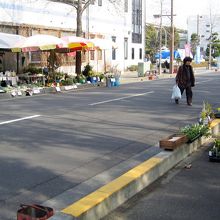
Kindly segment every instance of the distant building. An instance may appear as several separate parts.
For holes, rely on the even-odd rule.
[[[179,44],[178,48],[180,49],[184,49],[185,47],[186,42],[187,44],[188,39],[187,38],[188,36],[187,31],[179,31]]]
[[[97,0],[84,11],[82,20],[84,37],[89,38],[100,38],[109,39],[115,42],[119,48],[106,51],[106,64],[109,66],[115,65],[119,70],[126,70],[128,66],[135,65],[144,60],[145,44],[145,0],[124,0],[120,1],[119,5],[113,5],[107,0]],[[21,0],[17,1],[13,0],[0,0],[0,32],[19,34],[25,36],[30,36],[38,33],[55,35],[59,37],[67,35],[75,35],[76,29],[76,11],[72,6],[43,0],[33,1],[35,0]],[[82,66],[88,62],[94,66],[94,70],[103,71],[104,62],[103,58],[104,54],[100,54],[99,50],[94,52],[90,52],[82,58],[84,62]],[[36,53],[30,53],[25,55],[28,60],[28,63],[37,63],[40,65],[46,65],[46,60],[42,60],[42,56],[36,55]],[[65,66],[73,66],[74,62],[69,58],[65,61]],[[62,68],[68,71],[68,68]],[[73,67],[70,71],[74,71]]]
[[[200,42],[201,52],[205,52],[206,49],[208,44],[209,44],[209,39],[212,31],[212,33],[218,32],[220,38],[220,14],[217,15],[213,15],[212,19],[211,20],[213,21],[210,21],[210,16],[208,15],[197,15],[188,17],[187,23],[188,29],[188,42],[190,42],[191,36],[194,33],[198,34],[200,39]]]

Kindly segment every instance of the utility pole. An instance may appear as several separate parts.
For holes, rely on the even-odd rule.
[[[160,76],[161,72],[161,54],[162,40],[162,1],[164,0],[161,0],[160,2],[161,6],[160,4],[161,8],[160,15],[160,23],[159,32],[160,30],[159,39],[159,69],[158,73]]]
[[[212,34],[213,30],[212,31],[213,27],[212,18],[212,13],[210,8],[210,31],[209,46],[209,58],[208,69],[211,70],[212,54],[211,56],[212,48],[212,36],[213,38]]]
[[[173,12],[173,0],[171,0],[171,14],[169,15],[167,14],[163,15],[162,12],[162,1],[164,0],[161,0],[161,14],[152,15],[156,18],[160,18],[162,19],[162,16],[166,16],[166,17],[170,18],[171,22],[171,26],[170,30],[171,28],[170,35],[171,35],[170,46],[170,74],[173,74],[173,68],[174,52],[174,28],[173,17],[177,15],[174,15]],[[160,27],[160,36],[161,34],[160,43],[162,40],[162,34],[161,36],[162,30],[161,32],[162,26],[162,20],[159,20],[161,21],[160,24],[161,24]],[[161,46],[160,44],[160,48],[161,50]],[[161,51],[160,52],[161,54]],[[159,62],[160,64],[160,61]]]
[[[212,25],[210,22],[210,32],[209,47],[209,62],[208,69],[211,70],[212,55],[211,52],[212,54]]]
[[[199,17],[200,17],[198,13],[197,18],[197,37],[199,37]]]
[[[87,31],[86,38],[89,39],[90,39],[90,15],[89,6],[91,5],[88,5],[86,9],[86,33]],[[88,50],[87,52],[87,59],[88,59],[87,61],[88,65],[90,60],[89,57],[90,59],[90,54]]]
[[[173,0],[171,0],[171,38],[170,53],[170,74],[173,74],[173,68],[174,52],[174,29],[173,16],[174,18],[173,9]]]

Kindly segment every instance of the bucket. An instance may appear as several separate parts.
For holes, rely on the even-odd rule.
[[[45,220],[49,218],[54,215],[54,210],[52,208],[39,205],[35,204],[29,205],[25,204],[21,204],[20,207],[20,208],[17,212],[17,220]]]

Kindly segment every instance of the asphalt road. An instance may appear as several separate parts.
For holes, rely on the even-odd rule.
[[[174,83],[174,79],[167,79],[127,84],[114,88],[94,88],[89,90],[47,95],[6,100],[1,100],[0,117],[0,130],[1,134],[0,151],[0,205],[1,209],[0,220],[11,220],[16,218],[16,212],[20,203],[41,203],[86,180],[120,163],[145,150],[154,148],[155,155],[160,149],[155,147],[160,139],[176,131],[184,125],[196,121],[202,106],[202,101],[206,100],[214,106],[218,107],[218,94],[220,75],[216,73],[197,75],[197,85],[194,90],[194,99],[192,107],[187,106],[184,96],[179,105],[175,105],[171,99],[171,90]]]
[[[101,220],[181,220],[193,220],[197,219],[202,220],[218,220],[220,213],[219,205],[220,203],[220,185],[219,181],[220,177],[220,163],[209,162],[208,157],[208,151],[211,145],[203,146],[203,147],[186,159],[180,163],[173,169],[157,181],[138,194],[113,212]]]

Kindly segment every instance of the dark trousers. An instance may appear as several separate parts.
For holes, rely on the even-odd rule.
[[[186,91],[186,97],[188,105],[190,103],[192,103],[192,99],[193,93],[192,92],[192,88],[190,85],[189,87],[183,88],[184,87],[179,87],[182,95],[185,89]]]

